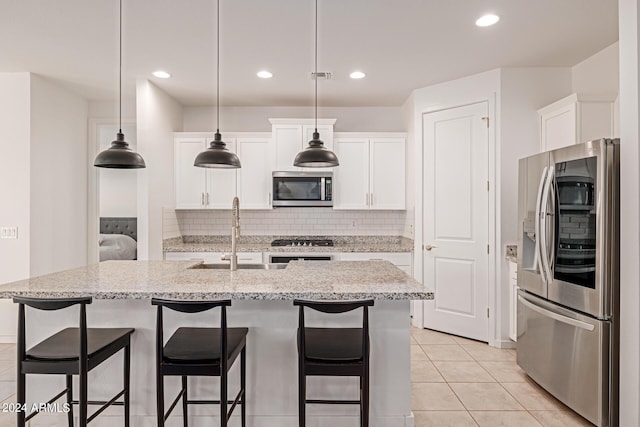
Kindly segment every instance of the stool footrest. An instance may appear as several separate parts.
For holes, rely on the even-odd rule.
[[[359,404],[362,402],[359,400],[325,400],[311,399],[307,399],[306,398],[305,403],[312,404]]]
[[[110,406],[113,405],[124,405],[124,402],[116,402],[116,400],[125,394],[126,390],[124,389],[114,396],[111,400],[107,402],[103,402],[93,401],[93,403],[88,401],[87,404],[104,404],[97,411],[87,418],[87,423],[91,422],[91,421]]]
[[[46,405],[51,404],[67,393],[68,389],[66,387],[65,389],[55,396],[48,401]],[[36,409],[32,413],[25,417],[25,422],[29,420],[35,416],[36,415],[40,413],[40,411]]]

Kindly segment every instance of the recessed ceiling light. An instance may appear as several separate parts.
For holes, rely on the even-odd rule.
[[[353,79],[361,79],[365,77],[367,75],[363,72],[359,71],[355,71],[351,73],[350,76]]]
[[[494,14],[487,14],[480,17],[480,18],[476,20],[475,24],[480,27],[487,27],[496,24],[500,19],[500,17]]]
[[[165,71],[159,70],[157,70],[152,73],[155,77],[160,78],[166,79],[171,77],[171,74]]]
[[[271,72],[264,70],[260,71],[257,74],[258,77],[265,79],[271,78],[273,75]]]

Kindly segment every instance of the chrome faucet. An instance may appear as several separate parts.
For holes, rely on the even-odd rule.
[[[240,236],[240,224],[239,205],[239,201],[238,197],[234,197],[232,204],[232,216],[231,239],[230,269],[230,270],[235,272],[238,268],[237,249],[237,240]]]

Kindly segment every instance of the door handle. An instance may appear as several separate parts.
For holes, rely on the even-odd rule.
[[[528,308],[544,316],[551,318],[560,322],[568,324],[589,331],[593,331],[595,328],[595,326],[591,324],[559,314],[544,308],[536,305],[522,297],[523,296],[518,295],[518,301],[524,305]]]
[[[437,246],[431,245],[425,245],[424,248],[425,250],[430,251],[435,248],[437,248]]]
[[[548,211],[549,197],[551,193],[551,189],[553,184],[555,169],[554,167],[549,167],[547,173],[547,179],[545,183],[541,204],[541,216],[539,220],[544,229],[541,230],[540,241],[540,252],[545,275],[548,284],[552,284],[553,278],[551,267],[551,262],[549,258],[550,252],[547,239],[548,229],[548,224],[547,217],[550,213]]]
[[[541,208],[544,188],[547,176],[548,167],[544,167],[541,176],[536,201],[535,224],[535,245],[534,264],[534,268],[538,268],[543,279],[546,281],[545,274],[541,258],[542,258],[541,237]]]

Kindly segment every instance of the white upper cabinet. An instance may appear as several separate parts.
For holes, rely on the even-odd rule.
[[[405,209],[405,196],[406,166],[405,147],[406,143],[404,138],[371,138],[370,143],[370,209],[384,210]]]
[[[273,170],[280,171],[297,171],[308,170],[312,168],[302,168],[293,166],[294,159],[299,152],[307,147],[308,141],[312,139],[313,134],[315,127],[315,123],[314,119],[269,119],[272,125],[272,135],[275,153],[275,166]],[[333,126],[336,119],[318,119],[318,131],[321,139],[326,147],[331,150],[333,149]]]
[[[402,134],[375,133],[363,134],[337,133],[334,142],[334,151],[339,159],[340,165],[334,169],[334,209],[367,210],[401,210],[406,209],[405,197],[406,175],[406,136]]]
[[[339,159],[340,165],[334,169],[333,191],[334,203],[334,209],[339,209],[364,210],[369,209],[369,138],[341,138],[335,138],[334,145],[334,151]]]
[[[238,171],[237,191],[241,208],[246,209],[272,209],[271,202],[272,202],[271,191],[272,175],[274,160],[274,145],[270,134],[266,134],[261,136],[245,137],[238,136],[236,139],[237,147],[237,151],[242,166]]]
[[[616,136],[615,125],[616,121],[614,104],[616,99],[616,94],[597,95],[573,94],[550,105],[538,110],[540,135],[540,148],[541,152],[555,149],[600,138],[608,138]]]
[[[230,209],[232,200],[236,193],[236,169],[222,169],[200,168],[193,165],[196,156],[207,148],[211,138],[196,136],[176,136],[174,140],[175,180],[175,209]],[[228,149],[235,152],[235,138],[222,137]]]
[[[196,157],[205,147],[203,138],[185,138],[175,138],[175,207],[178,209],[205,209],[205,203],[206,169],[195,167],[193,164]]]

